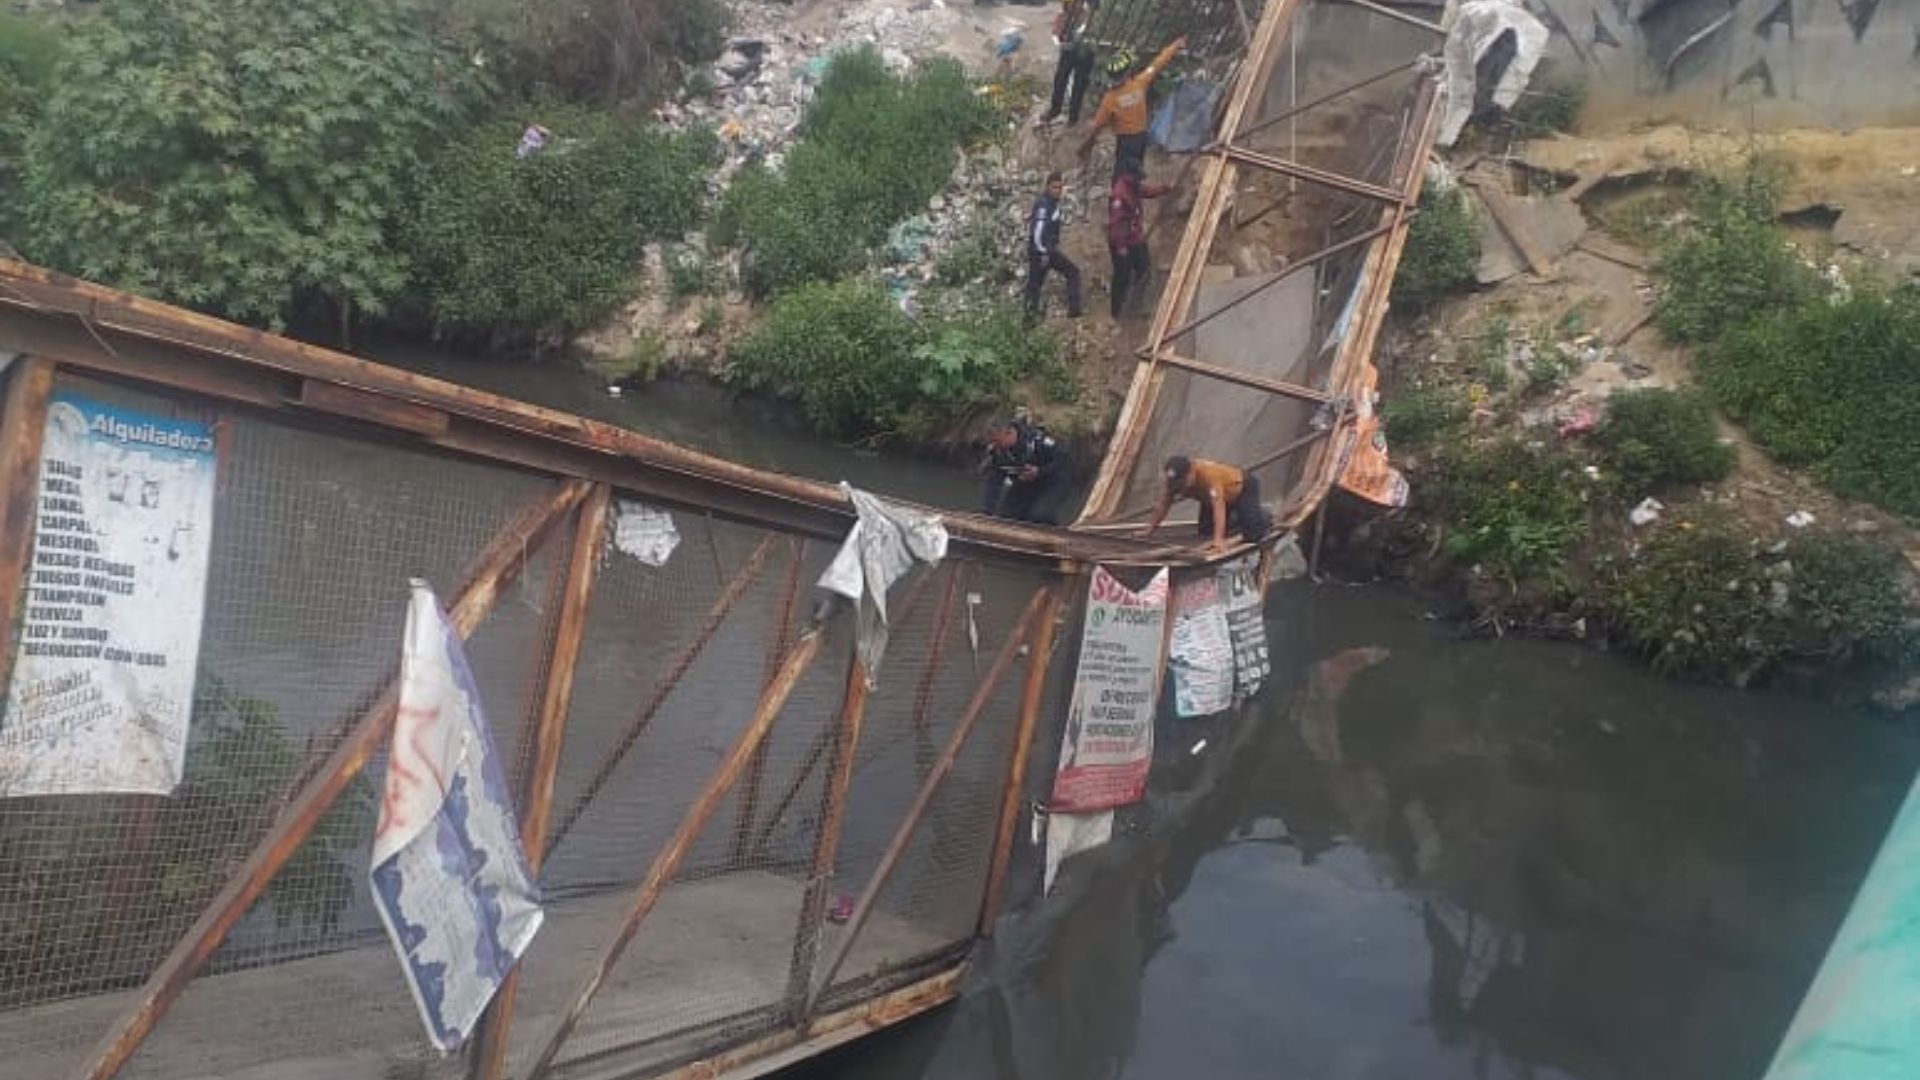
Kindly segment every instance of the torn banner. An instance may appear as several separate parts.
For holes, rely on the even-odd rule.
[[[857,653],[870,681],[876,676],[888,641],[889,629],[886,598],[889,588],[909,571],[916,560],[934,565],[945,557],[949,538],[940,518],[893,505],[843,482],[840,487],[852,502],[858,517],[837,555],[817,583],[820,588],[845,597],[857,605]]]
[[[1153,722],[1159,698],[1170,573],[1162,567],[1142,591],[1132,591],[1101,567],[1094,568],[1060,762],[1049,802],[1044,890],[1050,892],[1060,864],[1077,853],[1105,844],[1111,836],[1114,809],[1142,798],[1151,766]]]
[[[1173,679],[1175,715],[1185,718],[1208,716],[1230,709],[1234,701],[1235,679],[1235,655],[1219,578],[1210,575],[1185,581],[1173,589],[1174,620],[1169,641],[1168,665]]]
[[[433,1045],[444,1052],[456,1049],[468,1039],[486,1007],[543,922],[538,889],[525,859],[511,797],[459,639],[426,582],[414,580],[406,624],[398,710],[379,821],[372,850],[372,887],[374,902],[401,959],[405,975]]]

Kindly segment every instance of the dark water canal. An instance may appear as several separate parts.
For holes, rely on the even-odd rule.
[[[1007,922],[960,1003],[811,1063],[788,1080],[1239,1080],[1750,1080],[1761,1073],[1920,760],[1920,737],[1883,721],[1796,698],[1683,686],[1588,649],[1521,641],[1461,642],[1407,597],[1380,588],[1281,586],[1268,607],[1277,675],[1255,710],[1237,720],[1164,725],[1153,792],[1135,828],[1071,866],[1053,895]],[[776,410],[726,401],[706,388],[665,383],[613,399],[596,382],[550,368],[411,360],[410,367],[626,425],[742,460],[939,504],[966,505],[975,488],[965,471],[868,456],[818,443]]]

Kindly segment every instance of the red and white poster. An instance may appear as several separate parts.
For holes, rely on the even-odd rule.
[[[1086,813],[1131,804],[1143,796],[1151,763],[1153,726],[1163,668],[1169,573],[1163,567],[1142,591],[1131,590],[1102,568],[1095,567],[1092,577],[1075,681],[1050,810],[1056,813]]]

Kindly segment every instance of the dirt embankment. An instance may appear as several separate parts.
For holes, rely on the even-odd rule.
[[[1465,440],[1511,435],[1538,447],[1582,449],[1617,391],[1646,388],[1686,388],[1696,380],[1690,350],[1666,340],[1652,320],[1659,244],[1685,221],[1688,183],[1702,171],[1723,171],[1758,151],[1786,164],[1789,177],[1782,221],[1807,260],[1832,275],[1906,279],[1920,267],[1920,129],[1787,132],[1761,138],[1663,128],[1591,138],[1556,136],[1516,148],[1511,158],[1456,152],[1447,169],[1462,182],[1479,219],[1484,249],[1476,287],[1417,318],[1398,318],[1382,358],[1389,408],[1397,395],[1442,392],[1469,409]],[[1431,445],[1394,451],[1416,483],[1413,508],[1385,518],[1336,504],[1327,541],[1327,563],[1342,576],[1407,578],[1433,588],[1438,610],[1486,633],[1525,631],[1590,640],[1601,632],[1590,597],[1550,584],[1518,587],[1447,557],[1445,524],[1420,493],[1444,447]],[[1896,514],[1834,495],[1808,477],[1775,463],[1738,426],[1720,419],[1720,438],[1735,450],[1735,467],[1724,480],[1660,493],[1653,527],[1634,526],[1625,507],[1605,510],[1567,565],[1575,575],[1596,562],[1632,560],[1654,529],[1725,521],[1763,547],[1817,530],[1849,534],[1898,550],[1920,575],[1920,531]]]

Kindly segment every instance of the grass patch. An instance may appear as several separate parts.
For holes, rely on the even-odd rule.
[[[895,224],[914,213],[949,183],[960,146],[990,130],[995,115],[991,106],[975,94],[958,63],[936,61],[920,65],[907,78],[892,75],[871,47],[835,59],[803,120],[800,138],[781,173],[752,169],[735,179],[716,217],[714,235],[720,242],[741,245],[746,255],[743,285],[756,296],[766,296],[813,282],[834,280],[858,270]]]
[[[1407,386],[1400,389],[1382,405],[1382,416],[1390,445],[1399,450],[1412,450],[1430,445],[1440,438],[1458,431],[1466,424],[1470,411],[1466,402],[1449,388],[1438,386]]]
[[[1420,209],[1409,230],[1407,242],[1392,286],[1391,303],[1412,313],[1422,312],[1444,297],[1473,287],[1481,254],[1479,225],[1462,190],[1457,186],[1444,192],[1428,186],[1421,194]]]
[[[1643,188],[1620,195],[1590,209],[1590,217],[1602,231],[1617,239],[1646,251],[1658,251],[1673,235],[1676,228],[1690,215],[1692,203],[1689,192],[1685,188],[1661,185]]]
[[[1556,576],[1567,549],[1588,533],[1587,481],[1576,458],[1555,448],[1536,449],[1510,439],[1482,446],[1464,444],[1447,448],[1437,455],[1430,484],[1437,508],[1449,524],[1444,547],[1449,555],[1499,573],[1513,583],[1539,575]]]
[[[1662,279],[1655,307],[1658,324],[1669,337],[1682,342],[1711,342],[1757,314],[1795,307],[1817,296],[1819,278],[1790,244],[1775,219],[1784,182],[1783,170],[1756,156],[1736,173],[1703,177],[1693,188],[1694,224],[1662,249],[1659,266]]]
[[[977,405],[1000,403],[1019,379],[1038,378],[1043,386],[1073,376],[1062,361],[1060,345],[1048,329],[1027,326],[1016,309],[1003,305],[982,311],[934,314],[917,323],[906,316],[878,284],[865,279],[805,285],[777,298],[762,325],[732,351],[733,377],[747,385],[794,395],[813,424],[826,435],[846,439],[899,435],[925,438],[951,423],[956,413]]]
[[[1572,130],[1586,101],[1586,86],[1578,82],[1549,83],[1543,89],[1526,91],[1508,114],[1514,133],[1522,138],[1540,138],[1554,133]]]
[[[1622,641],[1666,673],[1745,683],[1791,659],[1836,664],[1862,655],[1909,656],[1913,645],[1898,584],[1898,556],[1848,536],[1813,536],[1793,540],[1782,558],[1767,558],[1731,526],[1718,525],[1695,530],[1672,530],[1657,536],[1604,600]]]
[[[443,329],[512,339],[582,329],[609,315],[636,292],[636,260],[643,242],[681,235],[697,221],[716,144],[707,132],[674,137],[618,117],[571,111],[551,121],[558,145],[523,160],[514,156],[520,126],[510,119],[480,126],[461,137],[430,168],[407,233],[416,273],[433,319]]]
[[[1678,392],[1662,388],[1623,391],[1610,397],[1607,419],[1594,436],[1605,463],[1619,478],[1628,493],[1634,496],[1679,485],[1707,483],[1725,478],[1732,470],[1735,457],[1733,449],[1719,441],[1712,410],[1705,396],[1697,391]]]
[[[1896,291],[1858,288],[1838,302],[1814,301],[1760,316],[1706,350],[1700,361],[1706,385],[1735,419],[1784,464],[1808,468],[1837,493],[1863,499],[1910,518],[1920,517],[1920,295],[1909,288]]]

